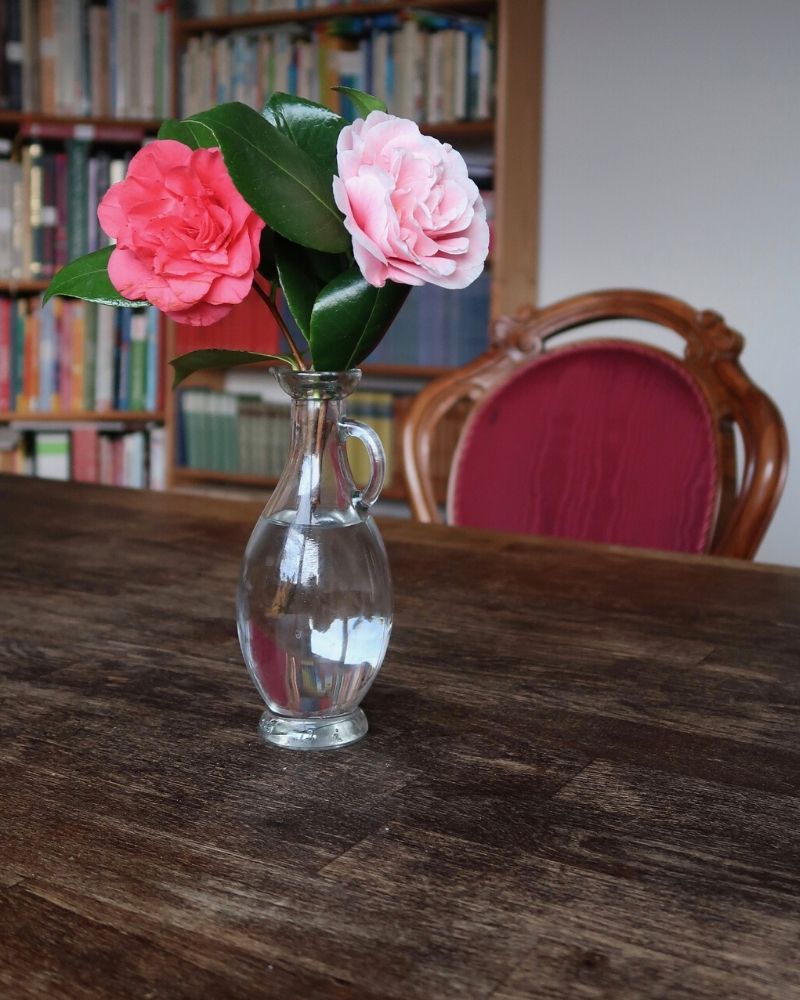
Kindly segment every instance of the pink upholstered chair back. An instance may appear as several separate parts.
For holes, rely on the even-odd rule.
[[[451,470],[448,521],[460,525],[691,552],[707,551],[718,499],[719,459],[708,406],[696,382],[671,358],[646,347],[620,342],[596,342],[557,350],[518,371],[485,398],[470,415]]]
[[[430,469],[431,441],[438,424],[458,401],[469,400],[472,407],[460,437],[448,481],[447,518],[451,524],[696,553],[713,552],[749,558],[753,554],[780,496],[786,469],[786,438],[780,415],[770,400],[750,382],[737,362],[743,340],[714,313],[699,313],[680,301],[652,293],[621,290],[582,296],[496,324],[492,348],[475,362],[430,384],[414,402],[404,429],[404,458],[412,508],[421,520],[439,520]],[[545,350],[545,344],[556,334],[599,319],[634,318],[662,324],[683,336],[687,346],[683,358],[627,340],[594,340]],[[736,477],[733,423],[740,425],[745,456],[743,475]]]

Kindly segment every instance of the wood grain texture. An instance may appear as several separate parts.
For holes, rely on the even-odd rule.
[[[79,997],[563,998],[783,998],[800,996],[796,954],[800,922],[800,673],[800,573],[708,557],[675,557],[389,521],[383,525],[397,592],[396,626],[384,668],[365,702],[372,730],[365,741],[341,752],[303,755],[265,747],[255,735],[261,706],[242,664],[232,621],[238,562],[259,509],[255,504],[0,477],[0,993],[4,998]]]

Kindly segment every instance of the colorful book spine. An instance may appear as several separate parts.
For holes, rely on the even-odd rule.
[[[0,412],[6,412],[11,409],[12,389],[12,333],[11,306],[10,299],[0,299]]]
[[[153,412],[164,407],[164,348],[159,314],[156,309],[141,310],[131,317],[130,312],[76,300],[55,298],[42,307],[32,298],[0,296],[0,401],[0,412],[52,412],[71,413],[125,409]]]

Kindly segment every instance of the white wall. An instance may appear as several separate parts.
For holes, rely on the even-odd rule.
[[[774,397],[787,423],[793,462],[782,502],[757,558],[800,566],[800,0],[548,0],[546,25],[541,246],[541,303],[595,288],[622,286],[646,288],[675,295],[700,308],[714,308],[747,337],[742,361],[753,379]]]

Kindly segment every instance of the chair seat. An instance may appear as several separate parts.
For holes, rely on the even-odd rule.
[[[453,466],[449,511],[452,524],[696,553],[708,551],[717,503],[718,457],[708,404],[693,378],[669,356],[648,347],[617,341],[575,345],[546,354],[516,373],[472,412]]]

